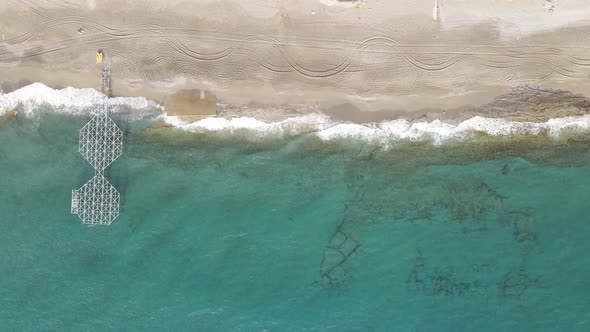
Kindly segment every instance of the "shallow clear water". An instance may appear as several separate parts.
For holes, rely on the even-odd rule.
[[[590,203],[590,144],[580,139],[552,145],[520,139],[437,147],[409,144],[387,152],[358,142],[331,144],[303,137],[271,142],[226,141],[167,128],[143,128],[143,124],[119,117],[115,120],[126,130],[124,154],[105,173],[122,195],[121,216],[109,227],[85,227],[69,212],[71,191],[93,176],[93,169],[77,152],[78,130],[89,118],[44,113],[40,118],[0,119],[0,320],[3,330],[72,330],[297,331],[590,331],[590,240]]]

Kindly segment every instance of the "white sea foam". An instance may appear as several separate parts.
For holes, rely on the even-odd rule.
[[[487,118],[477,116],[455,125],[442,122],[438,120],[430,122],[422,122],[414,123],[404,120],[387,121],[376,124],[361,125],[353,124],[339,124],[325,130],[320,131],[316,134],[324,140],[331,140],[341,138],[355,138],[386,143],[394,141],[405,140],[413,141],[430,140],[436,144],[440,144],[451,139],[465,139],[476,133],[483,133],[488,135],[503,136],[521,134],[534,134],[547,133],[553,136],[557,136],[567,129],[574,129],[586,131],[590,130],[590,114],[585,116],[551,119],[546,122],[541,123],[509,121],[505,119]]]
[[[209,132],[227,132],[228,134],[243,133],[247,133],[256,136],[279,136],[284,137],[316,132],[332,126],[333,122],[326,116],[318,114],[308,114],[276,122],[264,122],[251,117],[243,117],[228,119],[216,117],[208,118],[193,122],[186,122],[177,117],[171,116],[165,116],[164,119],[166,123],[185,130],[204,133]]]
[[[80,114],[93,110],[98,106],[104,105],[108,106],[110,111],[119,111],[125,108],[137,109],[141,110],[146,109],[163,109],[157,103],[142,97],[122,97],[108,98],[96,90],[88,88],[80,89],[69,87],[62,89],[53,89],[40,83],[35,83],[6,94],[0,94],[0,116],[6,112],[17,108],[30,116],[40,106],[50,106],[54,111],[67,113]]]
[[[536,134],[546,133],[550,135],[557,136],[565,130],[575,129],[585,131],[590,130],[590,115],[554,119],[541,123],[508,121],[504,119],[486,118],[477,116],[455,125],[436,120],[431,122],[412,122],[405,120],[397,120],[363,124],[343,123],[334,121],[325,116],[317,114],[310,114],[302,116],[294,117],[282,121],[269,123],[247,117],[229,119],[219,118],[209,118],[190,123],[183,121],[176,117],[164,117],[165,122],[176,127],[193,132],[225,132],[231,135],[238,132],[246,132],[254,136],[289,136],[305,134],[313,134],[326,141],[346,139],[354,139],[388,144],[398,141],[431,141],[435,144],[441,144],[451,139],[458,140],[468,138],[477,133],[498,136],[503,136],[521,134]]]
[[[241,117],[228,119],[219,117],[208,118],[194,122],[186,122],[177,117],[162,115],[163,120],[171,125],[188,131],[206,133],[212,132],[243,135],[257,137],[289,137],[307,134],[316,136],[325,141],[351,139],[382,143],[386,145],[398,141],[431,141],[435,144],[440,144],[450,140],[469,138],[475,133],[499,136],[522,134],[535,134],[546,133],[555,137],[566,131],[574,130],[581,131],[590,131],[590,115],[552,119],[541,123],[509,121],[505,119],[487,118],[477,116],[457,124],[444,123],[438,120],[430,122],[412,122],[405,120],[398,120],[361,124],[347,123],[335,121],[322,114],[307,114],[275,122],[266,122],[250,117]],[[78,89],[70,87],[58,90],[50,88],[40,83],[35,83],[10,93],[0,95],[0,115],[15,108],[28,114],[34,114],[36,109],[43,105],[48,105],[56,112],[80,114],[91,111],[102,105],[108,105],[110,111],[122,111],[133,108],[135,115],[137,110],[149,110],[151,116],[154,111],[163,112],[163,108],[158,104],[141,97],[125,97],[107,98],[94,89]]]

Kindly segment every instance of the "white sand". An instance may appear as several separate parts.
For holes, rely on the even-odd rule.
[[[0,30],[4,36],[0,43],[0,82],[26,80],[42,82],[54,86],[97,87],[99,74],[94,59],[96,48],[103,48],[113,67],[113,90],[116,95],[143,96],[162,101],[166,95],[178,89],[203,88],[214,91],[222,102],[303,103],[325,107],[347,102],[367,111],[385,109],[400,111],[439,110],[481,104],[511,87],[529,83],[590,95],[590,51],[587,14],[590,10],[589,1],[577,0],[544,1],[436,0],[410,2],[403,0],[371,0],[341,3],[335,0],[202,0],[197,3],[177,0],[117,1],[112,0],[71,2],[64,0],[39,2],[11,0],[0,2]]]

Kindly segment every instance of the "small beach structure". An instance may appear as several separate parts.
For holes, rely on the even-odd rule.
[[[112,93],[111,70],[110,62],[105,60],[105,55],[103,49],[98,49],[96,56],[96,63],[101,65],[101,76],[100,89],[102,93],[111,98]]]
[[[106,106],[100,111],[80,130],[79,151],[82,155],[95,169],[95,175],[79,189],[72,190],[71,213],[78,215],[83,224],[98,225],[110,225],[119,215],[120,194],[104,176],[105,169],[122,154],[123,133],[112,119],[108,116]]]
[[[166,97],[165,102],[165,110],[168,116],[196,116],[200,117],[217,116],[217,100],[214,94],[202,89],[190,89],[188,90],[181,90]]]

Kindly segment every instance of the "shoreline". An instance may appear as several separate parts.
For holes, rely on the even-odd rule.
[[[398,119],[357,123],[333,117],[319,109],[314,110],[305,105],[287,105],[283,108],[278,107],[270,108],[265,105],[220,105],[222,116],[205,118],[194,121],[183,117],[167,116],[162,105],[142,97],[118,97],[108,98],[94,89],[67,88],[55,91],[39,82],[7,94],[0,94],[0,117],[4,114],[6,119],[15,118],[21,110],[27,118],[33,116],[47,107],[53,112],[78,115],[90,114],[96,105],[107,104],[111,112],[129,115],[133,118],[149,120],[156,127],[173,127],[197,134],[211,134],[215,137],[246,138],[246,141],[262,138],[274,139],[295,138],[309,134],[323,141],[352,140],[386,146],[403,142],[430,142],[436,145],[448,142],[470,142],[482,135],[492,137],[513,137],[518,140],[519,136],[548,137],[557,142],[587,135],[590,131],[590,115],[578,108],[590,103],[587,98],[562,91],[556,91],[532,87],[523,87],[501,96],[484,110],[491,112],[513,111],[522,116],[523,110],[517,108],[525,97],[525,105],[536,105],[535,99],[546,108],[543,116],[536,115],[536,121],[513,121],[506,117],[486,117],[468,112],[468,119],[441,119],[429,120],[426,115],[412,119]],[[559,111],[556,117],[544,118],[554,110]],[[563,113],[570,107],[574,114]],[[551,102],[558,106],[550,109]]]
[[[498,118],[518,122],[544,122],[552,119],[590,114],[590,98],[564,90],[553,90],[541,86],[527,84],[514,87],[490,99],[490,101],[479,106],[467,106],[449,109],[441,108],[434,108],[402,111],[389,109],[381,109],[373,111],[364,110],[351,103],[345,102],[331,106],[313,105],[302,103],[267,104],[258,102],[250,102],[238,104],[229,103],[223,100],[217,102],[217,116],[229,119],[239,117],[252,117],[263,121],[274,122],[284,120],[290,117],[320,113],[329,117],[335,121],[348,122],[357,124],[372,123],[403,119],[411,122],[418,121],[429,121],[439,120],[449,123],[456,124],[476,116],[480,116],[488,118]],[[0,92],[7,94],[35,83],[25,80],[17,82],[6,82],[0,86]],[[150,98],[150,94],[144,95],[116,95],[112,97],[135,98],[142,98],[158,104],[164,111],[164,103],[157,99]],[[56,91],[66,88],[44,83],[37,83]],[[183,118],[199,120],[204,117],[187,115]],[[69,87],[75,89],[91,89],[99,92],[95,87]]]

